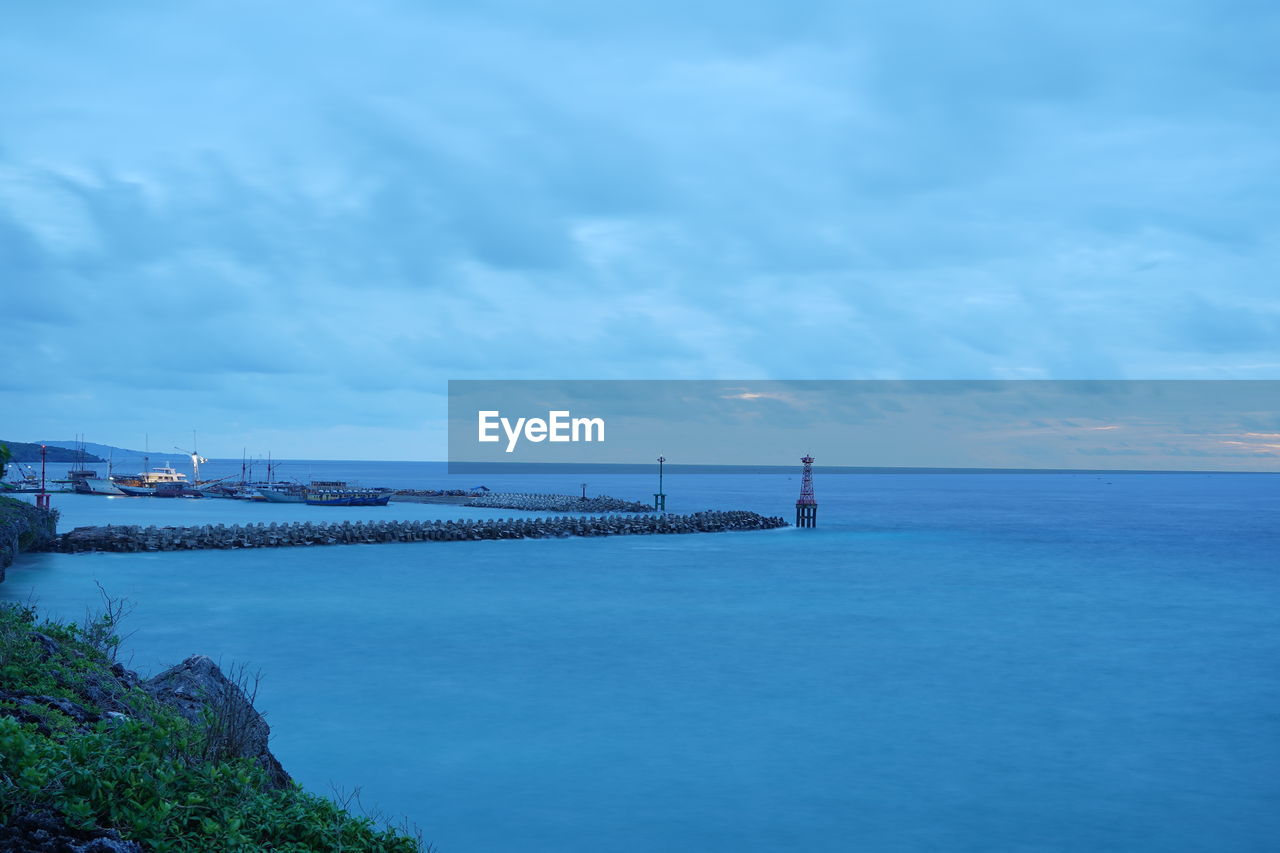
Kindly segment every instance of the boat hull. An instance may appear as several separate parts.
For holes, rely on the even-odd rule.
[[[266,502],[277,503],[305,503],[306,497],[302,494],[263,489],[258,492]]]
[[[202,493],[184,483],[159,483],[154,490],[155,497],[174,498],[203,498]]]
[[[124,494],[116,484],[101,478],[87,478],[75,481],[73,489],[76,493],[101,495],[118,496]]]
[[[305,498],[306,505],[313,506],[351,507],[362,506],[387,506],[390,494],[374,492],[307,492]]]

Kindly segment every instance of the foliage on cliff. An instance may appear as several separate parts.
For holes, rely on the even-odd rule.
[[[402,832],[383,828],[293,784],[273,785],[261,763],[211,748],[210,733],[223,730],[211,711],[202,722],[193,722],[156,698],[136,676],[112,660],[119,641],[115,631],[118,609],[83,625],[38,622],[32,607],[0,605],[0,849],[40,849],[31,839],[52,837],[67,850],[87,840],[111,846],[90,849],[177,851],[384,851],[398,853],[420,850],[420,843]]]
[[[10,565],[18,552],[48,549],[56,539],[57,510],[38,508],[27,502],[8,497],[0,496],[0,582],[4,579],[4,568]]]

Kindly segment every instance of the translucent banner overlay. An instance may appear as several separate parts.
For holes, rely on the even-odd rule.
[[[671,466],[706,473],[739,473],[794,466],[809,453],[825,471],[978,469],[1280,472],[1280,380],[931,381],[687,380],[454,380],[449,383],[449,473],[583,473],[605,465],[618,473],[649,472],[661,455]]]

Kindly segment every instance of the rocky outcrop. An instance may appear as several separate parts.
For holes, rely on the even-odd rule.
[[[67,825],[66,821],[47,813],[23,813],[15,815],[0,827],[0,850],[28,853],[143,853],[144,847],[136,842],[122,840],[116,829],[78,830]]]
[[[256,679],[251,677],[229,679],[214,661],[204,655],[196,655],[142,683],[142,688],[158,701],[172,708],[207,733],[208,759],[249,758],[258,762],[266,771],[273,787],[284,788],[290,784],[291,778],[271,752],[268,745],[270,729],[262,714],[254,706],[252,693],[256,693]]]
[[[57,536],[56,527],[57,511],[38,508],[21,500],[0,496],[0,581],[4,581],[4,570],[12,563],[15,556],[20,552],[46,550],[56,543]]]
[[[112,659],[120,644],[114,631],[121,609],[108,598],[105,613],[79,624],[37,620],[33,607],[0,603],[0,847],[0,851],[55,851],[59,853],[140,853],[144,850],[230,851],[289,850],[406,853],[423,850],[414,828],[384,828],[292,783],[268,748],[269,729],[254,705],[257,679],[240,667],[223,671],[208,657],[196,656],[145,681]]]
[[[60,538],[59,549],[66,552],[110,551],[121,552],[256,548],[342,544],[362,544],[604,536],[617,535],[655,535],[772,529],[787,526],[786,520],[743,511],[710,511],[685,515],[626,515],[442,521],[343,522],[328,524],[307,523],[185,527],[158,527],[117,526],[76,528]]]
[[[57,674],[63,696],[23,689],[20,683],[0,683],[0,715],[34,727],[38,734],[48,737],[65,736],[67,727],[86,732],[101,724],[128,719],[149,719],[155,710],[152,701],[173,710],[194,724],[203,735],[204,759],[212,761],[243,757],[255,760],[267,771],[268,785],[279,790],[291,785],[291,778],[268,748],[269,726],[253,704],[254,678],[231,679],[207,656],[194,656],[146,681],[120,664],[92,657],[83,643],[57,639],[32,627],[21,634],[10,629],[0,642],[0,659],[7,655],[30,659],[21,646],[25,641],[49,670]],[[83,829],[68,823],[65,817],[30,803],[16,807],[7,819],[0,822],[0,851],[46,851],[63,853],[142,853],[144,846],[124,839],[114,828]]]

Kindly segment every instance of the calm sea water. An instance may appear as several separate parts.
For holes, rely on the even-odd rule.
[[[413,819],[442,851],[1274,851],[1280,827],[1280,477],[1264,475],[833,475],[818,480],[819,529],[668,537],[392,545],[146,555],[29,555],[10,568],[0,599],[37,599],[46,612],[75,618],[96,602],[95,581],[135,602],[129,643],[135,667],[150,673],[197,652],[264,671],[260,701],[274,729],[273,748],[296,778],[317,793],[360,785],[364,804]],[[64,523],[195,523],[306,518],[510,516],[517,513],[416,505],[347,510],[211,501],[100,498],[56,496]],[[799,483],[794,477],[742,476],[669,477],[672,510],[744,507],[788,516]],[[307,474],[391,485],[441,485],[440,466],[382,463],[312,463]],[[575,478],[488,478],[490,487],[577,492]],[[654,484],[620,475],[590,483],[588,491],[643,499]]]

